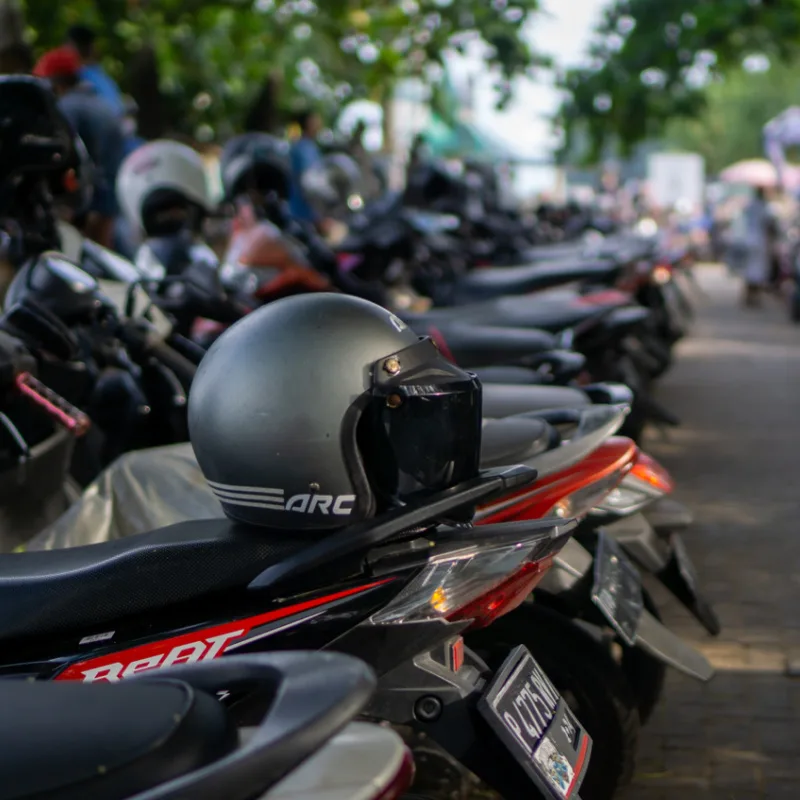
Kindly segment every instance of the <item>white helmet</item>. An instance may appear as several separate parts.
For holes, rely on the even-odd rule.
[[[201,156],[189,146],[170,140],[156,140],[143,145],[130,154],[122,163],[116,181],[116,191],[119,204],[129,222],[144,231],[149,236],[163,235],[185,225],[190,214],[205,213],[211,209],[211,202],[206,171]]]

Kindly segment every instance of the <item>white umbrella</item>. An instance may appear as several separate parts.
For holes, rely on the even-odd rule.
[[[728,167],[720,173],[720,179],[726,183],[737,184],[742,184],[755,187],[770,188],[778,187],[780,183],[778,171],[773,164],[765,159],[748,159],[736,163]],[[798,168],[787,165],[784,170],[784,183],[789,189],[798,185]]]
[[[737,162],[723,170],[720,174],[720,179],[727,183],[734,183],[767,188],[778,186],[778,173],[774,165],[765,159],[750,159]]]

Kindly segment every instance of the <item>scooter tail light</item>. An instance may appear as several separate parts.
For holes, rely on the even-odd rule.
[[[500,617],[516,609],[534,589],[542,579],[552,565],[554,557],[550,556],[542,560],[523,564],[516,573],[485,594],[448,616],[448,620],[454,622],[472,618],[472,624],[465,630],[472,630],[486,627]]]
[[[583,518],[593,509],[601,505],[610,494],[616,490],[619,485],[631,471],[631,464],[627,463],[588,485],[582,487],[560,499],[544,516],[546,518],[550,517],[565,518]]]
[[[668,283],[672,278],[672,267],[667,264],[660,264],[654,268],[651,275],[651,281],[658,285],[663,285]]]
[[[660,463],[650,456],[645,453],[640,451],[636,461],[631,471],[632,476],[645,483],[657,490],[664,495],[672,493],[674,489],[674,483],[669,473]]]
[[[653,502],[673,492],[674,484],[668,472],[654,459],[640,452],[636,463],[619,485],[597,504],[596,511],[601,514],[611,513],[620,516],[625,516],[638,512]]]
[[[394,599],[370,618],[373,624],[396,624],[435,620],[492,619],[513,609],[528,593],[527,586],[537,583],[549,567],[553,556],[564,546],[575,523],[567,521],[546,525],[527,522],[508,523],[471,530],[469,546],[435,548],[426,565]]]

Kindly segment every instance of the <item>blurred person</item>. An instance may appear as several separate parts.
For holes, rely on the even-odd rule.
[[[768,280],[770,272],[771,239],[770,230],[772,225],[764,187],[757,187],[743,212],[743,226],[746,243],[746,253],[744,267],[744,277],[745,287],[743,301],[745,307],[756,307],[760,304],[761,292]]]
[[[92,86],[100,98],[105,102],[116,115],[122,118],[126,115],[126,109],[122,94],[116,83],[105,71],[98,61],[95,47],[96,35],[92,28],[82,25],[76,25],[69,28],[67,35],[67,45],[74,49],[80,60],[80,76],[81,80]]]
[[[364,138],[367,132],[367,126],[364,120],[358,120],[349,138],[347,149],[361,170],[365,200],[377,198],[382,192],[383,186],[375,162],[365,145]]]
[[[312,209],[305,196],[302,186],[303,175],[322,160],[322,154],[316,139],[322,128],[322,119],[316,111],[306,110],[296,115],[295,122],[299,129],[299,135],[292,145],[290,152],[291,180],[289,204],[292,216],[299,221],[313,223],[325,235],[331,231],[331,224],[329,220],[323,219]]]
[[[91,204],[84,229],[86,235],[106,247],[113,247],[114,221],[119,212],[114,189],[117,172],[125,154],[125,137],[120,119],[94,91],[80,80],[80,61],[73,48],[61,47],[45,53],[34,66],[33,74],[49,81],[57,98],[59,108],[83,142],[94,164],[94,190]]]
[[[419,133],[414,136],[412,141],[409,153],[408,166],[410,170],[415,168],[422,164],[431,160],[431,151],[424,133]]]

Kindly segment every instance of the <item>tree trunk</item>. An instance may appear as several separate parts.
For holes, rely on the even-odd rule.
[[[10,48],[25,44],[24,35],[24,20],[22,12],[18,3],[16,0],[0,0],[0,51],[4,51]]]
[[[170,123],[167,112],[167,106],[159,85],[159,68],[154,50],[149,46],[145,46],[132,57],[128,70],[127,78],[125,82],[130,94],[138,105],[138,134],[146,139],[154,139],[165,135]]]
[[[380,103],[382,110],[383,147],[382,150],[384,154],[394,158],[397,154],[395,152],[395,136],[394,93],[390,87],[382,92]]]
[[[279,100],[281,85],[281,75],[274,71],[264,82],[255,97],[244,121],[244,130],[248,132],[262,132],[279,135],[281,127],[281,117]]]
[[[0,74],[10,74],[27,73],[32,70],[35,62],[31,48],[24,41],[24,20],[22,12],[17,0],[0,0]]]

